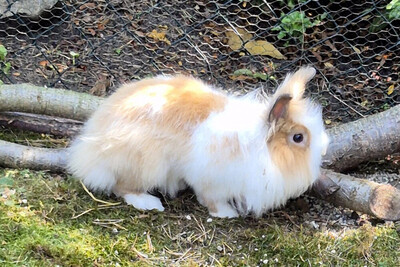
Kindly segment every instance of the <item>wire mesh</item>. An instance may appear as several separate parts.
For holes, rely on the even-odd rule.
[[[400,1],[350,1],[328,0],[321,1],[287,0],[192,1],[176,0],[159,1],[143,0],[139,1],[117,0],[70,0],[57,2],[35,16],[13,6],[20,1],[0,0],[0,42],[8,53],[0,52],[0,78],[3,83],[18,83],[29,82],[37,85],[69,89],[100,94],[113,92],[118,85],[128,81],[161,74],[183,73],[195,76],[233,92],[243,92],[262,86],[270,92],[286,73],[306,64],[316,66],[317,74],[307,91],[323,105],[326,123],[331,125],[356,119],[388,108],[399,103],[399,80],[400,39],[399,35]],[[100,84],[103,92],[95,92]]]

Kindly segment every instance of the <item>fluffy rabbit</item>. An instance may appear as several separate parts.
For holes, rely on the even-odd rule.
[[[138,209],[149,209],[165,210],[160,199],[148,193],[155,189],[173,198],[177,192],[189,186],[193,189],[199,202],[207,208],[213,217],[235,217],[251,213],[258,216],[267,210],[283,205],[289,198],[299,196],[317,179],[320,170],[321,158],[327,149],[328,138],[324,128],[320,106],[303,97],[305,85],[315,74],[315,68],[304,67],[293,74],[289,74],[274,94],[263,101],[250,96],[237,97],[228,95],[211,87],[196,79],[184,76],[152,78],[124,85],[106,100],[86,123],[82,133],[72,144],[69,150],[69,170],[92,190],[113,193]]]

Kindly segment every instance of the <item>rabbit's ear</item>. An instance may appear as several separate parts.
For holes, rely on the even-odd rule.
[[[281,85],[279,87],[276,92],[276,94],[287,94],[291,95],[294,99],[298,99],[302,98],[303,95],[305,90],[305,86],[309,80],[310,81],[313,78],[316,73],[316,71],[313,67],[307,66],[308,67],[303,67],[301,68],[293,74],[291,74],[287,75],[285,79]]]
[[[285,94],[278,96],[269,113],[268,118],[268,122],[278,121],[278,120],[282,118],[286,118],[288,113],[288,109],[289,103],[292,98],[289,94]]]

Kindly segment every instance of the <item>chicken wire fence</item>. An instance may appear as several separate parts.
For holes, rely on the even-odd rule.
[[[0,0],[0,79],[2,83],[32,83],[37,85],[82,91],[100,95],[112,93],[121,83],[154,75],[180,73],[193,75],[232,92],[243,92],[262,86],[271,92],[288,71],[292,71],[303,65],[313,65],[317,70],[317,75],[310,84],[307,91],[323,105],[326,124],[333,124],[353,120],[391,107],[400,102],[399,83],[400,40],[399,35],[400,1],[350,1],[328,0],[323,1],[285,0],[194,1],[172,0],[163,1],[91,0],[49,1]],[[36,2],[45,3],[45,10],[40,11]]]

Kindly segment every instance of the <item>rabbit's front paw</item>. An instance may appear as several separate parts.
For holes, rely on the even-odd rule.
[[[213,211],[210,210],[210,215],[214,217],[225,218],[234,218],[239,216],[236,210],[231,207],[232,206],[227,203],[222,203],[215,203],[214,206]]]

